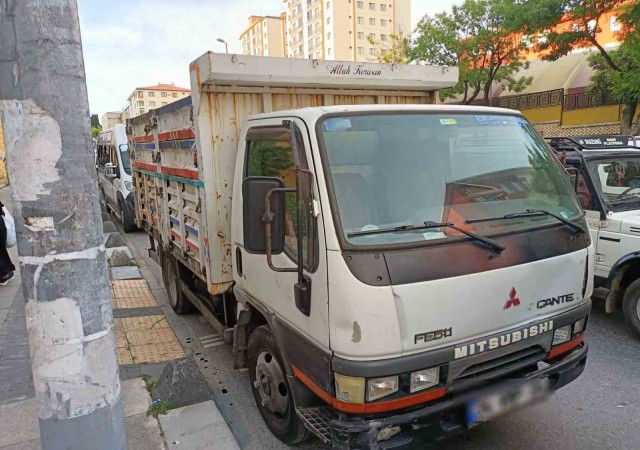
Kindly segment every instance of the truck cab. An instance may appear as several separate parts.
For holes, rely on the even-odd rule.
[[[460,432],[541,399],[577,378],[584,370],[589,349],[585,340],[593,286],[593,246],[578,199],[559,161],[520,112],[505,109],[434,104],[438,89],[455,84],[457,73],[436,67],[267,58],[207,53],[191,64],[192,97],[128,120],[136,193],[136,223],[150,234],[150,255],[160,264],[172,307],[180,314],[196,307],[232,347],[236,369],[247,369],[257,407],[271,432],[288,445],[300,443],[312,434],[339,449],[415,448]]]
[[[609,313],[622,308],[626,321],[640,334],[640,147],[631,146],[633,139],[627,136],[579,136],[570,137],[547,138],[548,142],[564,159],[582,207],[585,211],[591,235],[596,247],[595,286],[608,289],[605,310]]]

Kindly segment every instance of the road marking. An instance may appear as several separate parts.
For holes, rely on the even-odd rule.
[[[202,336],[198,338],[204,349],[210,348],[216,346],[223,345],[224,343],[222,336],[221,336],[217,334],[209,334],[211,335]]]
[[[221,341],[212,343],[205,344],[204,343],[203,348],[207,349],[215,346],[219,346],[225,344],[224,341]]]

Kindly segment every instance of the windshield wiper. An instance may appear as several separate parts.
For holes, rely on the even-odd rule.
[[[447,227],[455,230],[484,244],[492,249],[499,255],[506,247],[495,241],[485,237],[458,227],[451,223],[439,223],[428,221],[421,224],[411,224],[373,230],[366,230],[353,232],[348,234],[348,237],[353,237],[367,235],[387,233],[415,230],[422,230]]]
[[[546,210],[528,209],[524,212],[513,213],[502,216],[481,219],[469,220],[465,221],[466,224],[470,224],[479,223],[502,220],[506,220],[522,218],[547,216],[552,217],[573,229],[576,235],[584,234],[585,230],[583,227],[561,216]]]

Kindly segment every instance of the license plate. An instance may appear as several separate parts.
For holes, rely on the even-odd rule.
[[[549,395],[549,379],[535,380],[515,384],[481,396],[467,403],[467,422],[470,427],[480,423],[489,421],[499,416],[508,412],[539,401],[543,399]]]

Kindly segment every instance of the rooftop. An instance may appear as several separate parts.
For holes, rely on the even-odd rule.
[[[146,90],[165,91],[186,92],[190,92],[190,89],[186,88],[179,87],[172,84],[159,84],[155,86],[139,87],[137,87],[136,90]]]

